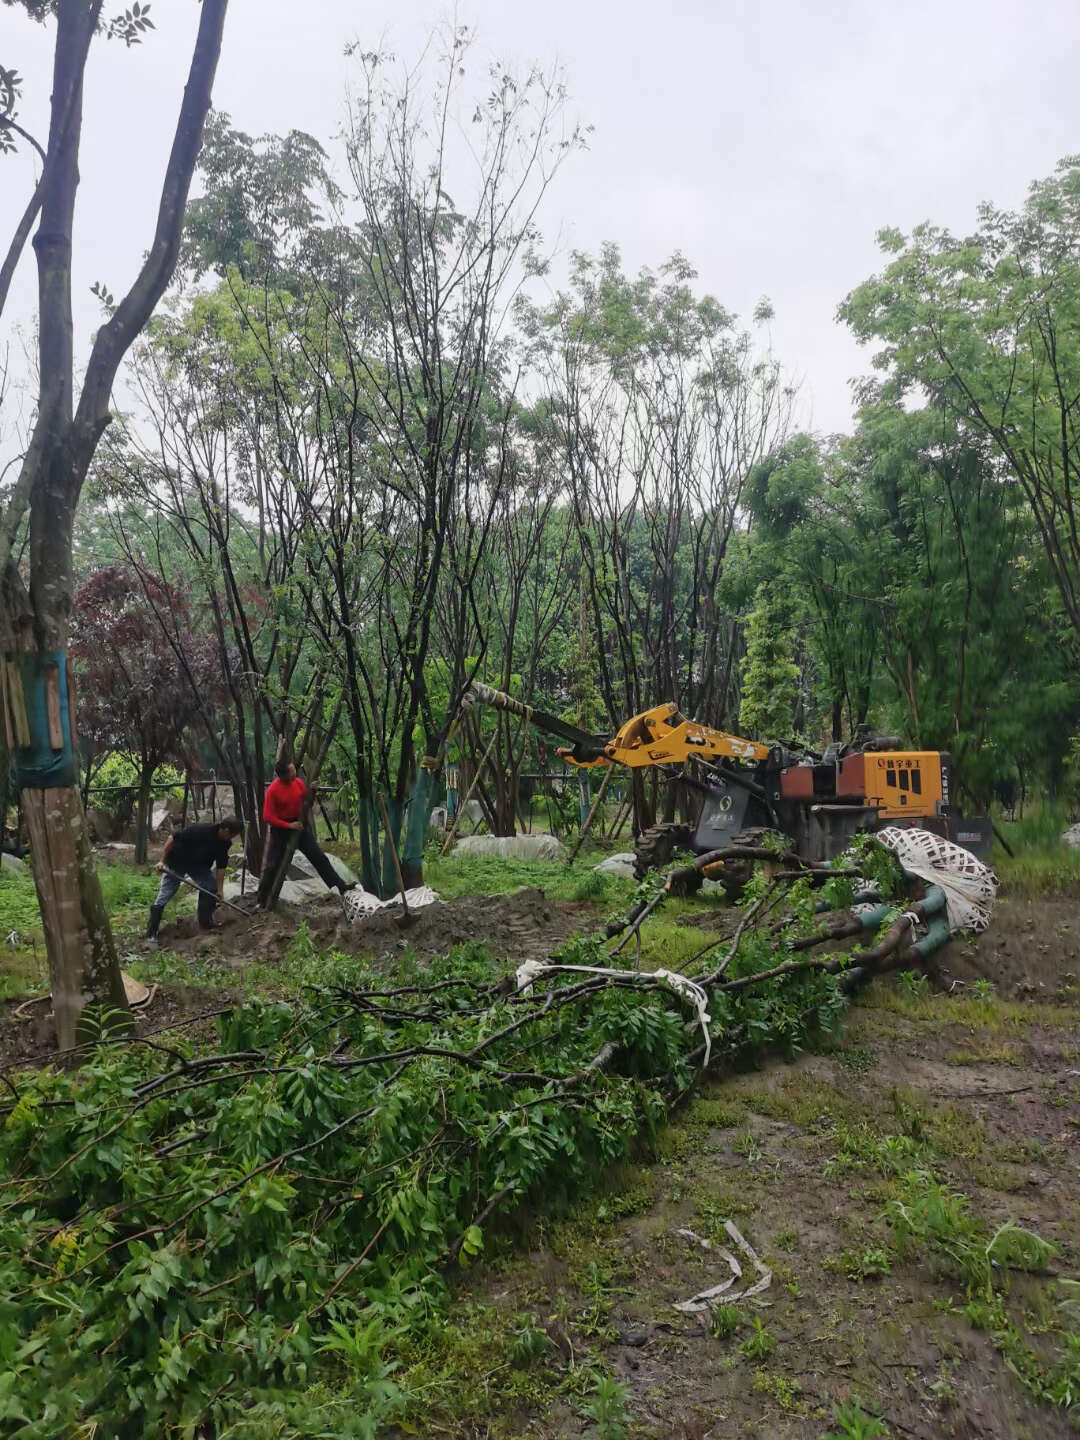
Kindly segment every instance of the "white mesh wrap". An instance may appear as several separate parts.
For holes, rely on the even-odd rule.
[[[931,832],[915,828],[885,827],[874,836],[895,855],[904,870],[931,884],[939,886],[945,893],[949,924],[952,934],[968,930],[979,934],[988,927],[999,881],[994,872],[966,849]]]
[[[362,916],[371,914],[400,905],[402,900],[399,894],[384,901],[358,886],[346,893],[344,900],[345,911],[348,919],[353,922]],[[405,891],[408,908],[412,910],[423,908],[437,902],[439,898],[436,892],[426,885]]]

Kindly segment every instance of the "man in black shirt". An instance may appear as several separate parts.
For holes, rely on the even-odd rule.
[[[162,857],[162,877],[158,896],[151,907],[146,939],[154,939],[157,935],[164,909],[180,887],[182,876],[186,876],[200,888],[198,903],[198,923],[202,929],[213,929],[213,914],[224,887],[229,848],[234,838],[242,833],[242,823],[233,815],[217,823],[199,823],[190,825],[167,838]]]

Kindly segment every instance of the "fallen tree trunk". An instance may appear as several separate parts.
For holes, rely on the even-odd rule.
[[[449,1260],[466,1263],[484,1249],[483,1228],[505,1209],[585,1189],[603,1167],[627,1158],[639,1134],[653,1132],[707,1072],[745,1052],[804,1045],[835,1024],[846,995],[885,969],[921,962],[912,934],[919,919],[933,919],[935,901],[928,895],[874,935],[851,913],[802,937],[806,896],[800,890],[787,933],[771,934],[765,919],[795,883],[773,876],[744,908],[734,935],[717,939],[696,961],[712,968],[696,980],[675,971],[619,968],[602,935],[577,937],[547,962],[527,962],[514,973],[451,975],[388,986],[371,971],[368,985],[305,987],[295,1002],[242,1006],[221,1017],[220,1049],[210,1054],[155,1038],[110,1041],[83,1072],[15,1076],[0,1135],[0,1192],[11,1234],[8,1295],[17,1344],[46,1336],[16,1379],[15,1400],[27,1409],[43,1385],[81,1420],[118,1434],[117,1410],[95,1410],[98,1396],[121,1396],[124,1426],[150,1434],[162,1419],[158,1352],[105,1354],[89,1382],[77,1366],[98,1333],[128,1333],[133,1278],[160,1264],[169,1286],[160,1301],[162,1334],[172,1306],[189,1331],[213,1332],[234,1315],[260,1315],[260,1347],[194,1347],[179,1404],[203,1395],[207,1412],[224,1390],[246,1405],[271,1364],[325,1345],[343,1305],[353,1314],[415,1292],[425,1318],[439,1301],[432,1284]],[[865,949],[810,955],[854,921],[872,941]],[[54,1241],[62,1207],[64,1230],[80,1242],[58,1266]],[[115,1175],[152,1176],[134,1200],[115,1186]],[[264,1280],[279,1269],[292,1286],[279,1298]],[[75,1318],[62,1333],[48,1329],[60,1306]],[[92,1313],[76,1302],[91,1284],[96,1298]],[[202,1424],[203,1414],[188,1405],[184,1423]]]

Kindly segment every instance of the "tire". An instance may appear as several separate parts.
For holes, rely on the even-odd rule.
[[[634,875],[638,881],[642,880],[650,870],[662,869],[669,864],[677,850],[691,850],[693,830],[688,826],[679,824],[661,824],[649,828],[639,836],[635,846]]]
[[[750,859],[733,859],[725,862],[724,874],[719,878],[729,899],[734,902],[741,898],[743,892],[753,873],[754,861]],[[759,847],[765,837],[777,832],[766,827],[750,827],[734,836],[729,843],[733,846]]]

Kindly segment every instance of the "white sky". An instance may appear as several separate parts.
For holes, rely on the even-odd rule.
[[[1080,148],[1080,89],[1075,76],[1080,10],[1075,0],[847,0],[668,0],[660,5],[631,0],[460,0],[456,18],[478,32],[474,66],[484,57],[563,63],[574,113],[595,127],[590,146],[559,175],[540,217],[545,236],[564,253],[616,240],[631,271],[681,250],[700,272],[699,286],[746,318],[762,293],[775,304],[773,348],[802,386],[803,422],[825,431],[848,427],[849,381],[870,363],[833,319],[837,302],[879,265],[873,234],[887,223],[908,229],[924,217],[966,231],[981,199],[1016,206],[1030,180],[1050,172],[1058,158]],[[152,0],[157,29],[139,49],[96,45],[87,84],[75,275],[77,342],[83,355],[99,312],[88,288],[97,279],[121,295],[147,246],[197,16],[196,0]],[[432,27],[453,13],[435,0],[232,0],[214,102],[250,133],[304,129],[330,146],[341,117],[348,39],[415,58]],[[27,82],[21,120],[44,138],[52,35],[6,5],[0,8],[0,62],[18,69]],[[12,373],[26,372],[16,327],[33,325],[35,278],[28,249],[0,330],[0,357],[9,343]],[[27,153],[0,159],[0,245],[5,246],[34,179]],[[0,422],[0,463],[11,442],[11,410]]]

